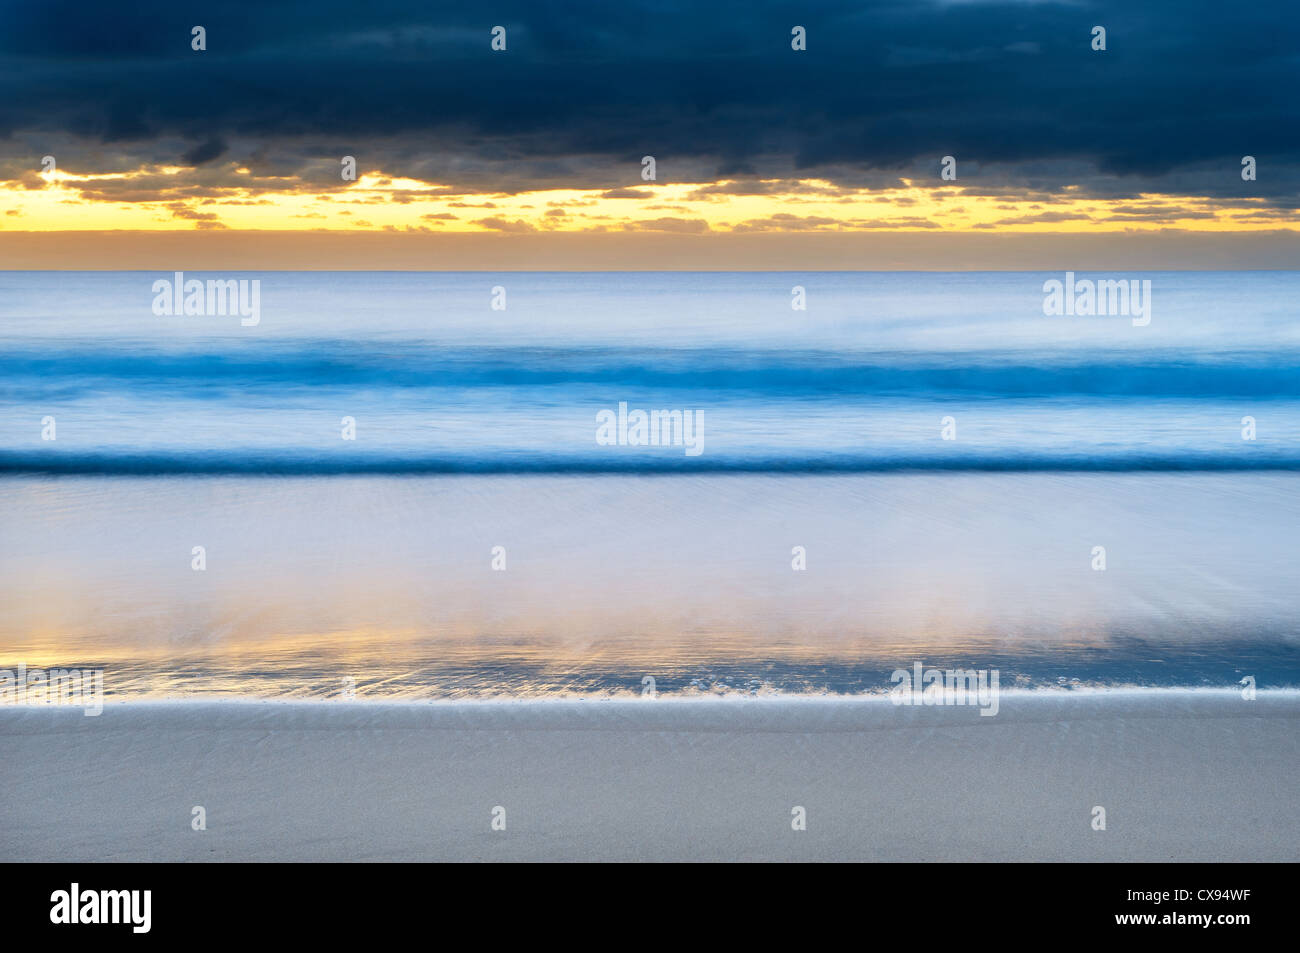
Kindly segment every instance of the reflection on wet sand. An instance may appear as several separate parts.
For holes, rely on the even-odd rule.
[[[412,698],[640,694],[649,675],[659,693],[875,692],[888,690],[890,671],[916,662],[1001,669],[1003,687],[1106,684],[1230,686],[1249,673],[1263,686],[1300,685],[1300,597],[1292,584],[1300,511],[1294,474],[1003,474],[659,477],[5,478],[9,515],[0,528],[0,666],[101,666],[109,697],[211,696]],[[1110,559],[1105,573],[1090,569],[1090,550],[1104,542]],[[203,572],[192,569],[191,549],[201,543],[207,556]],[[792,569],[794,546],[807,553],[807,569]],[[492,568],[495,547],[506,553],[505,571]]]

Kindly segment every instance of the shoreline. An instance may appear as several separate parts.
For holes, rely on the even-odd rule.
[[[437,696],[427,697],[360,695],[348,700],[337,696],[273,696],[193,693],[170,696],[137,696],[121,697],[105,694],[103,708],[217,705],[248,706],[373,707],[416,708],[430,706],[513,706],[616,705],[741,703],[755,705],[804,704],[850,705],[892,702],[889,689],[859,693],[770,691],[753,694],[743,691],[717,692],[692,692],[661,690],[653,697],[646,697],[633,688],[614,694],[554,693],[529,695]],[[1077,685],[1066,687],[1044,686],[1000,688],[999,699],[1050,700],[1072,697],[1084,698],[1137,699],[1145,697],[1242,699],[1242,686]],[[0,713],[9,710],[37,712],[50,709],[81,709],[81,705],[0,701]],[[1300,686],[1256,687],[1257,698],[1300,700]],[[963,705],[912,702],[892,705],[901,708],[959,708]]]

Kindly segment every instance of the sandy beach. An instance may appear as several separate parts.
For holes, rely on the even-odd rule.
[[[1300,692],[1262,692],[1250,702],[1234,691],[1005,692],[996,717],[981,717],[977,708],[907,708],[883,698],[769,698],[403,703],[339,702],[110,702],[98,718],[72,708],[0,708],[0,757],[6,766],[0,825],[0,859],[7,861],[743,860],[944,861],[1294,861],[1300,858]],[[204,808],[207,830],[191,829],[195,806]],[[796,806],[806,811],[806,830],[791,829]],[[1091,827],[1096,806],[1106,810],[1106,830]],[[504,830],[492,829],[495,808],[504,808]]]

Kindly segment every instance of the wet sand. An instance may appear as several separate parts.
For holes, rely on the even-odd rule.
[[[6,768],[0,823],[0,860],[216,860],[433,860],[1294,861],[1300,858],[1300,692],[1263,692],[1252,702],[1233,691],[1141,691],[1004,693],[996,717],[981,717],[977,708],[897,708],[888,699],[835,697],[411,703],[337,702],[110,702],[98,718],[72,708],[0,707],[0,757]],[[193,807],[204,807],[207,830],[192,830]],[[1106,810],[1106,830],[1091,827],[1096,806]],[[806,830],[791,829],[796,806],[806,813]],[[493,830],[495,808],[504,808],[504,830]]]

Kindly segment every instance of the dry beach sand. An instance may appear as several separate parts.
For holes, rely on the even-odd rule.
[[[771,698],[399,703],[335,702],[125,702],[108,704],[98,718],[72,708],[0,707],[0,758],[5,766],[0,855],[4,860],[81,861],[116,860],[886,860],[1294,861],[1300,858],[1300,692],[1265,692],[1247,702],[1235,691],[1004,692],[996,717],[981,717],[976,708],[906,708],[882,698]],[[1106,831],[1091,829],[1093,806],[1106,807]],[[192,807],[206,810],[207,830],[191,830]],[[807,830],[791,830],[793,807],[806,809]],[[505,830],[491,830],[493,809],[505,808]]]

